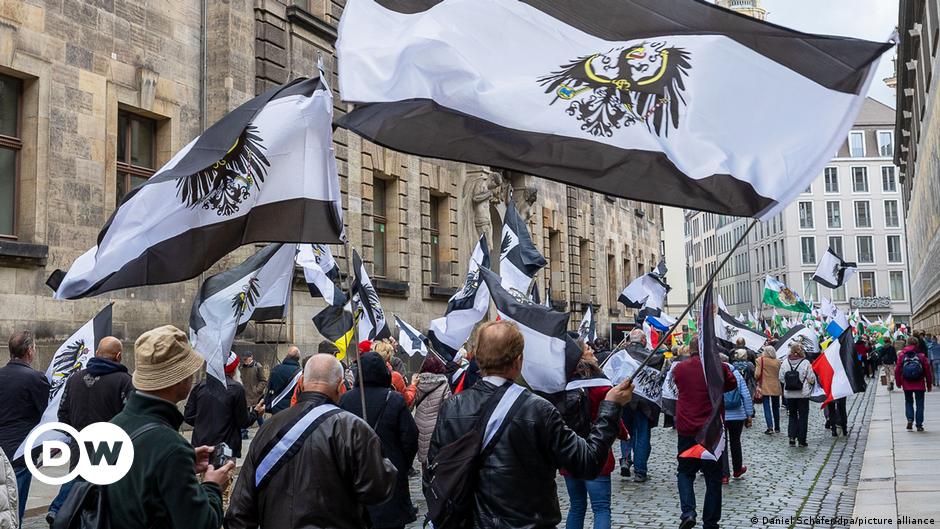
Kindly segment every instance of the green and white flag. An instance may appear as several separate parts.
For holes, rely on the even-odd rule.
[[[799,294],[780,282],[769,276],[765,278],[765,286],[763,294],[763,301],[765,304],[795,312],[801,312],[806,313],[811,312],[811,308],[803,301]]]

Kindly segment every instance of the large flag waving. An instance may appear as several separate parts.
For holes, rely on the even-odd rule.
[[[401,346],[409,356],[414,356],[416,353],[425,356],[429,353],[426,344],[426,337],[416,329],[401,319],[396,314],[395,318],[399,331],[399,336],[398,341]]]
[[[587,305],[581,323],[579,324],[578,333],[580,338],[588,342],[592,342],[597,339],[596,322],[593,316],[593,309],[591,305]]]
[[[701,313],[701,331],[699,335],[700,355],[712,410],[708,420],[702,427],[695,437],[698,444],[682,453],[677,457],[684,457],[715,460],[719,460],[725,444],[723,419],[724,367],[719,357],[716,344],[715,325],[715,316],[717,309],[713,296],[713,285],[709,283],[704,295]]]
[[[490,257],[486,237],[482,234],[471,256],[464,284],[450,299],[444,317],[430,321],[428,337],[435,351],[446,360],[453,360],[459,350],[469,338],[475,325],[485,317],[489,309],[490,299],[489,289],[481,287],[480,267],[490,268]]]
[[[383,146],[414,154],[508,168],[611,195],[733,215],[768,218],[790,203],[820,172],[845,138],[859,111],[880,57],[892,44],[802,33],[750,19],[701,1],[685,0],[462,0],[407,2],[384,0],[348,0],[341,19],[337,45],[341,99],[362,104],[338,123]],[[774,134],[767,134],[768,124],[775,124]]]
[[[329,305],[344,305],[348,298],[336,285],[334,281],[340,277],[339,268],[327,245],[319,244],[300,244],[298,248],[296,264],[302,267],[307,285],[312,297],[322,296]]]
[[[329,305],[314,316],[313,321],[318,331],[337,346],[339,353],[335,355],[338,360],[343,360],[346,356],[347,351],[358,323],[358,318],[362,311],[360,309],[354,318],[351,301],[343,305]]]
[[[266,246],[236,267],[212,276],[206,279],[193,302],[190,318],[190,340],[195,350],[206,359],[206,373],[224,385],[224,366],[235,337],[244,328],[248,321],[261,321],[285,317],[291,291],[297,245],[276,243]]]
[[[716,321],[716,336],[721,340],[732,346],[736,345],[738,339],[743,339],[747,349],[758,352],[767,340],[765,335],[749,327],[723,310],[719,309],[718,314],[719,318]]]
[[[789,348],[792,343],[799,343],[806,354],[819,352],[818,334],[813,330],[801,324],[793,327],[783,336],[778,340],[776,347],[776,355],[778,359],[785,359],[789,353]]]
[[[353,280],[352,284],[353,306],[363,310],[358,322],[358,340],[371,340],[389,338],[391,334],[377,293],[357,251],[353,250]]]
[[[37,426],[47,423],[58,421],[58,413],[65,382],[71,374],[85,367],[89,359],[93,357],[101,339],[112,334],[112,304],[110,303],[64,341],[53,355],[45,375],[51,386],[48,404]],[[54,429],[39,435],[30,450],[49,440],[65,440],[64,434]],[[25,453],[25,439],[10,459],[17,459]]]
[[[765,284],[763,294],[763,302],[768,305],[781,308],[795,312],[811,313],[812,310],[810,306],[806,304],[798,293],[773,277],[767,276],[765,279]]]
[[[501,286],[499,276],[488,269],[481,267],[480,272],[493,300],[500,318],[516,323],[525,340],[522,375],[531,389],[546,393],[553,393],[564,390],[582,354],[577,345],[567,334],[567,330],[570,314],[556,312],[540,305],[532,304],[522,292],[518,294],[508,291]]]
[[[639,308],[645,311],[644,317],[648,315],[659,316],[666,297],[670,289],[669,285],[665,281],[665,265],[661,262],[654,271],[643,275],[632,281],[619,295],[618,300],[628,308]]]
[[[547,265],[546,260],[534,245],[525,222],[521,218],[515,206],[514,201],[510,198],[507,205],[500,246],[500,274],[504,288],[525,293],[529,292],[532,279],[538,271]]]
[[[819,264],[812,280],[830,288],[836,288],[840,287],[846,283],[858,269],[856,263],[846,262],[829,247],[820,260]]]
[[[343,236],[339,183],[332,143],[332,99],[329,87],[319,78],[301,79],[265,92],[232,111],[183,148],[145,184],[126,195],[99,234],[96,245],[78,258],[66,273],[57,269],[46,282],[55,290],[56,299],[72,299],[91,296],[121,288],[178,282],[197,276],[229,252],[244,244],[263,241],[340,243]]]
[[[845,331],[838,339],[833,341],[819,357],[812,364],[820,385],[826,395],[824,405],[831,401],[857,393],[864,392],[866,388],[863,371],[859,361],[857,360],[851,331]]]

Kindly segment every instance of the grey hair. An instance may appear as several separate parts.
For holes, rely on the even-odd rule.
[[[646,336],[642,329],[632,329],[629,334],[629,343],[644,343],[645,345],[646,340]]]
[[[726,363],[729,361],[729,357],[727,355],[723,353],[719,353],[719,357],[722,362]]]
[[[306,362],[304,370],[304,385],[316,383],[322,383],[331,386],[337,386],[343,378],[343,368],[339,361],[332,355],[319,354],[313,356]]]

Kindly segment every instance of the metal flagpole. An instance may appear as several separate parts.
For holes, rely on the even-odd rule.
[[[753,228],[759,221],[755,219],[712,273],[708,280],[698,292],[693,300],[684,310],[673,325],[669,329],[665,336],[671,335],[682,321],[686,317],[693,307],[704,294],[708,287],[712,284],[722,268],[730,259],[734,252],[745,240]],[[628,382],[632,383],[634,379],[644,367],[648,365],[654,354],[650,354],[630,377]]]
[[[352,311],[352,318],[353,326],[351,338],[346,345],[346,354],[349,355],[349,349],[351,345],[355,348],[357,372],[357,377],[359,382],[361,407],[362,411],[362,419],[367,422],[367,415],[365,395],[365,391],[361,361],[358,348],[358,327],[356,317],[356,307],[352,304],[353,296],[352,288],[353,286],[353,265],[351,250],[348,240],[343,241],[347,264],[348,264],[347,287],[347,293]]]
[[[761,288],[761,298],[759,306],[758,315],[758,321],[759,325],[763,327],[763,328],[759,330],[763,331],[766,330],[766,326],[764,323],[762,312],[764,304],[763,293],[763,288]],[[766,274],[765,276],[764,281],[766,285]]]

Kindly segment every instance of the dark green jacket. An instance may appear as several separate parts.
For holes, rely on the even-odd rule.
[[[129,398],[124,409],[110,421],[123,428],[129,435],[146,423],[157,422],[165,426],[146,432],[133,441],[134,459],[131,469],[125,477],[107,488],[111,526],[123,529],[167,529],[171,528],[190,529],[218,529],[222,526],[223,513],[220,487],[213,483],[199,483],[195,473],[195,453],[193,447],[177,432],[184,419],[174,403],[135,391]]]

